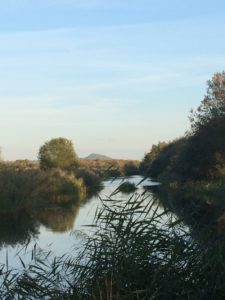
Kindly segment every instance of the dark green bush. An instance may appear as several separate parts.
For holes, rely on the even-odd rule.
[[[138,163],[135,161],[129,161],[124,165],[123,170],[123,172],[125,176],[128,176],[139,175],[140,171],[139,170],[139,163]]]
[[[135,186],[136,185],[127,181],[123,183],[118,187],[117,191],[118,190],[119,192],[126,193],[131,193],[133,192],[138,188]]]
[[[81,178],[84,182],[85,186],[91,191],[93,191],[98,190],[101,186],[101,178],[97,174],[90,170],[86,168],[78,168],[75,172],[75,174],[77,178]]]

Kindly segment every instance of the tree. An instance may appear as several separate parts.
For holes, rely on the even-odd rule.
[[[75,152],[72,141],[64,138],[59,137],[61,138],[56,138],[52,139],[44,144],[44,145],[40,147],[39,151],[38,158],[40,162],[40,167],[44,169],[59,168],[65,170],[70,170],[77,166],[78,164],[78,158]]]
[[[167,146],[166,142],[159,142],[157,145],[153,144],[151,150],[146,154],[145,155],[143,159],[140,164],[140,172],[145,175],[149,175],[149,171],[151,167],[153,162],[157,159],[162,150]]]
[[[198,132],[201,128],[212,124],[225,117],[225,71],[222,72],[214,74],[211,80],[208,81],[207,84],[208,85],[207,92],[199,107],[198,107],[196,111],[192,110],[191,111],[190,119],[191,123],[192,133]]]
[[[172,180],[184,182],[188,180],[202,180],[225,176],[225,94],[225,71],[214,75],[207,83],[207,91],[205,96],[196,110],[192,110],[190,115],[191,129],[189,133],[183,138],[173,141],[167,145],[153,145],[152,150],[146,155],[141,163],[141,171],[151,177],[163,180]]]
[[[225,159],[225,142],[224,138],[225,134],[225,72],[223,72],[214,74],[211,80],[207,81],[208,88],[205,96],[196,111],[191,110],[190,122],[191,120],[191,132],[189,142],[189,156],[192,157],[191,164],[189,164],[189,170],[192,164],[195,175],[199,178],[206,177],[213,177],[220,176],[224,173]]]
[[[126,162],[123,168],[124,174],[125,176],[129,176],[138,175],[139,173],[139,163],[136,161],[130,161]]]

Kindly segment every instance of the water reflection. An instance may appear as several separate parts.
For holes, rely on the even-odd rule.
[[[31,240],[37,239],[39,234],[39,229],[42,224],[47,228],[53,232],[58,232],[60,233],[69,231],[73,229],[75,219],[79,211],[80,205],[74,205],[67,207],[61,207],[41,209],[34,211],[20,211],[0,214],[0,248],[10,246],[14,247],[18,244],[23,245],[27,243]]]
[[[225,204],[222,196],[209,195],[208,193],[198,193],[181,189],[177,190],[166,189],[153,182],[148,183],[146,187],[146,182],[142,185],[147,189],[147,193],[157,200],[162,209],[168,208],[184,222],[192,232],[194,237],[203,236],[202,233],[209,238],[218,238],[225,234]],[[29,241],[34,240],[39,238],[40,228],[42,226],[53,233],[65,233],[74,230],[74,225],[80,209],[84,203],[65,207],[46,208],[37,210],[6,213],[0,213],[0,249],[10,246],[14,247],[18,244],[23,245]],[[121,184],[121,179],[111,181],[104,182],[105,187],[102,194],[109,195]],[[91,200],[95,199],[94,203],[98,199],[94,196],[88,198],[85,203],[87,208],[92,206]],[[129,181],[139,184],[141,177],[134,177]],[[126,199],[129,195],[120,195],[118,197]],[[83,225],[87,221],[88,225],[91,222],[85,220],[83,214]]]
[[[9,246],[13,247],[26,244],[30,241],[36,240],[38,243],[47,236],[46,229],[47,229],[49,237],[51,232],[60,234],[72,231],[76,229],[75,227],[89,224],[93,221],[93,217],[99,201],[99,189],[88,196],[88,197],[84,202],[69,206],[63,207],[55,207],[47,208],[16,211],[8,213],[0,213],[0,249],[5,249]],[[125,179],[123,178],[119,178],[105,181],[103,190],[101,191],[101,195],[103,198],[107,197],[114,192],[117,188]],[[158,184],[146,179],[140,186],[140,182],[142,182],[143,178],[139,176],[133,176],[126,179],[138,186],[140,192],[144,192],[141,187],[144,185],[153,185]],[[124,195],[120,194],[116,196],[125,200],[131,196],[126,194]],[[82,211],[78,219],[77,217],[82,206]],[[53,236],[51,235],[48,242],[52,242]],[[55,237],[60,241],[64,237]],[[71,242],[68,238],[68,243],[72,243]],[[78,224],[74,225],[78,221]],[[89,210],[91,211],[89,215]]]
[[[37,237],[39,233],[39,226],[38,222],[34,219],[32,217],[29,213],[22,211],[18,212],[10,213],[4,213],[0,214],[0,249],[9,245],[13,247],[19,243],[20,244],[24,244],[28,241]]]
[[[73,229],[75,219],[79,211],[80,207],[80,205],[75,205],[64,208],[60,207],[59,207],[48,209],[48,208],[41,211],[36,214],[34,214],[34,217],[39,223],[43,225],[47,228],[54,232],[59,232],[61,233],[69,231]]]
[[[153,189],[152,191],[155,198],[158,198],[159,202],[161,202],[164,207],[170,209],[181,220],[188,226],[192,233],[195,238],[215,239],[222,238],[222,236],[225,236],[225,205],[223,197],[222,198],[217,195],[211,195],[206,192],[196,193],[196,191],[189,190],[189,191],[181,189],[179,190],[175,190],[160,188],[158,189]]]

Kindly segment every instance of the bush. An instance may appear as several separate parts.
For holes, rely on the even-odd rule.
[[[139,162],[133,161],[129,161],[126,163],[125,164],[123,168],[123,172],[125,176],[129,176],[138,175],[140,173],[139,170]]]
[[[54,204],[58,203],[58,204],[78,202],[85,197],[86,193],[86,188],[82,179],[77,179],[73,174],[69,174],[59,170],[52,170],[47,172],[43,172],[41,178],[40,182],[37,188],[34,192],[34,195],[40,198],[48,200],[48,204]]]
[[[101,181],[101,178],[96,174],[92,171],[88,169],[84,168],[78,168],[75,172],[76,177],[82,179],[85,185],[89,191],[95,191],[102,187]]]
[[[77,179],[74,175],[65,173],[65,172],[58,170],[53,170],[47,171],[36,169],[15,169],[13,165],[2,164],[0,170],[0,206],[2,210],[13,210],[45,205],[53,205],[74,202],[78,202],[85,197],[86,190],[82,179]]]
[[[134,192],[137,188],[136,188],[135,184],[131,183],[127,181],[123,183],[118,187],[117,191],[118,190],[119,192],[126,193],[130,193]]]

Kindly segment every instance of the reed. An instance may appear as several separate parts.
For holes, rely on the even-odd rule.
[[[117,200],[112,197],[103,201],[102,206],[96,213],[95,224],[90,227],[95,229],[94,233],[85,238],[84,245],[79,255],[72,256],[72,254],[58,258],[51,258],[50,252],[36,259],[20,273],[2,267],[1,276],[1,294],[7,299],[90,299],[115,300],[164,299],[225,299],[225,267],[224,263],[225,249],[224,236],[217,237],[213,240],[209,240],[207,235],[202,235],[200,240],[193,237],[193,233],[178,219],[173,216],[169,211],[163,209],[149,194],[145,193],[140,196],[133,194],[128,201]]]

